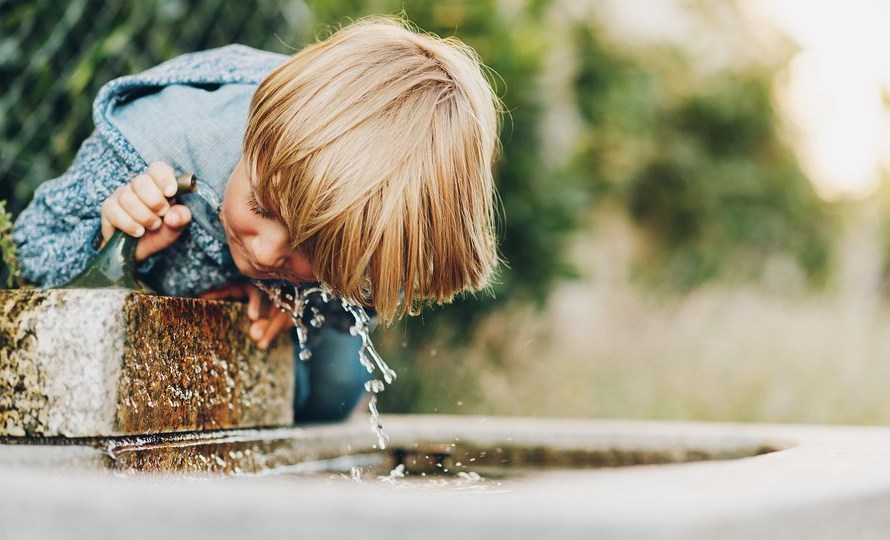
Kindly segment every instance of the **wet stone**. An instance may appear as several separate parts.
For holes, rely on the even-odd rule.
[[[355,466],[361,468],[360,475],[373,478],[389,475],[393,469],[415,481],[425,478],[459,478],[461,474],[497,480],[518,480],[541,473],[704,461],[729,461],[781,451],[792,445],[765,436],[709,430],[673,433],[669,424],[662,428],[625,426],[598,422],[493,418],[457,417],[390,416],[385,419],[392,438],[384,450],[377,445],[376,438],[364,421],[268,429],[251,429],[86,438],[28,438],[0,436],[0,468],[32,468],[106,470],[122,473],[229,474],[284,474],[327,479],[332,474],[350,477]]]
[[[46,291],[26,290],[0,291],[0,436],[25,437],[90,437],[286,425],[292,424],[293,372],[292,346],[283,337],[268,352],[257,349],[247,335],[249,323],[244,305],[238,303],[146,295],[127,291],[70,289]]]

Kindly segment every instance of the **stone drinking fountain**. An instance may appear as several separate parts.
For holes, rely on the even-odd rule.
[[[0,292],[0,538],[114,537],[151,538],[166,535],[230,538],[306,537],[359,538],[836,538],[885,536],[890,528],[890,431],[884,428],[436,416],[383,416],[390,442],[382,449],[365,418],[335,425],[293,426],[294,370],[290,342],[282,339],[267,351],[257,349],[247,335],[249,324],[243,304],[229,302],[156,296],[119,287],[96,289],[78,287],[52,290],[25,289]]]

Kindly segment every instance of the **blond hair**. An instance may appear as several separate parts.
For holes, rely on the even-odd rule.
[[[493,196],[492,166],[498,143],[499,103],[473,50],[456,39],[416,33],[397,20],[376,18],[358,21],[294,55],[262,82],[253,96],[243,149],[259,203],[279,218],[288,229],[293,248],[301,250],[311,261],[319,280],[345,299],[375,307],[385,323],[405,313],[416,314],[425,301],[449,302],[457,292],[484,288],[498,262],[493,226]]]

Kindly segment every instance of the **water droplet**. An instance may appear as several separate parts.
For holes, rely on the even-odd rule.
[[[461,480],[466,483],[476,483],[482,481],[482,477],[478,473],[470,471],[472,472],[458,472],[457,477]]]
[[[404,464],[398,464],[395,468],[391,470],[387,476],[378,476],[378,480],[382,482],[392,484],[396,484],[399,480],[403,479],[407,475]]]
[[[371,392],[375,394],[381,392],[385,389],[384,383],[378,379],[372,379],[374,380],[367,381],[364,386],[366,391]]]
[[[325,317],[320,313],[319,309],[315,307],[311,307],[310,309],[312,316],[310,319],[310,325],[316,328],[320,328],[325,321]]]

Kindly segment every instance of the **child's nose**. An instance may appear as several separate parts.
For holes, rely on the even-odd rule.
[[[285,244],[257,237],[254,246],[254,254],[257,264],[266,268],[277,268],[283,265],[286,261],[289,252],[286,248]]]

